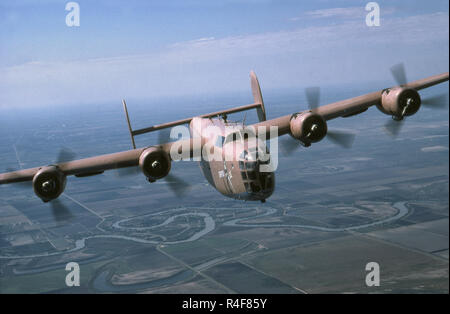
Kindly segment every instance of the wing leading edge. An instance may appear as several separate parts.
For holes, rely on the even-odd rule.
[[[362,113],[372,106],[376,106],[381,104],[382,96],[384,90],[370,93],[360,96],[344,100],[318,107],[312,111],[322,117],[326,121],[341,117],[346,117]],[[268,134],[272,125],[278,127],[278,137],[291,132],[290,125],[292,115],[287,115],[255,124],[253,126],[258,133],[264,132],[264,133]],[[449,80],[449,72],[448,72],[414,81],[400,87],[408,89],[420,90],[445,82]]]

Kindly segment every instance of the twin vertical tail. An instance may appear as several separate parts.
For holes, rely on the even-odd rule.
[[[135,140],[134,141],[134,136],[130,121],[128,112],[126,103],[124,99],[122,99],[122,102],[124,109],[126,117],[129,130],[132,142],[133,149],[136,149]]]
[[[233,113],[256,109],[259,121],[266,121],[266,114],[263,100],[259,83],[255,74],[252,70],[250,74],[252,94],[253,94],[254,103],[220,111],[201,115],[197,117],[204,118],[210,118],[222,116]],[[133,148],[136,149],[136,146],[134,136],[151,132],[164,129],[170,128],[179,125],[188,124],[194,117],[179,120],[152,126],[143,129],[133,130],[131,125],[126,103],[123,98],[122,102],[125,113],[129,131],[131,137],[132,143]]]
[[[256,104],[259,104],[260,106],[256,108],[259,121],[262,122],[262,121],[266,121],[266,114],[264,104],[260,87],[258,80],[254,71],[250,71],[251,87],[255,105]]]

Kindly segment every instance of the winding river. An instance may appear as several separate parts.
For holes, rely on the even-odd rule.
[[[170,245],[194,241],[213,231],[216,227],[215,220],[207,213],[201,212],[199,213],[188,213],[171,216],[162,223],[158,225],[147,227],[124,227],[120,224],[135,218],[130,218],[121,220],[113,224],[114,228],[125,230],[149,230],[170,224],[178,217],[191,216],[198,216],[203,218],[205,225],[203,229],[197,232],[187,239],[176,241],[162,241],[146,240],[141,238],[110,234],[89,236],[75,241],[75,247],[68,250],[56,252],[49,252],[38,254],[22,256],[0,256],[0,259],[17,259],[26,258],[45,257],[64,254],[74,252],[82,249],[86,247],[86,241],[90,239],[102,238],[115,239],[119,239],[146,244],[159,244]],[[370,227],[383,224],[390,223],[403,217],[408,213],[407,202],[397,202],[392,206],[398,210],[398,213],[388,218],[370,223],[347,227],[336,228],[332,228],[309,225],[272,224],[253,224],[245,223],[245,220],[259,218],[271,215],[276,213],[277,209],[269,207],[265,213],[249,218],[248,217],[235,219],[225,222],[223,226],[258,228],[278,228],[282,227],[291,228],[303,228],[329,232],[336,232],[351,231]]]

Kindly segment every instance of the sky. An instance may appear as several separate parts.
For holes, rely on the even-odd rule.
[[[295,0],[194,0],[148,1],[80,0],[80,27],[66,26],[66,1],[52,0],[0,0],[0,108],[52,106],[118,102],[124,97],[140,100],[242,91],[249,89],[249,73],[251,69],[257,73],[263,90],[302,88],[309,86],[344,86],[374,82],[385,82],[387,86],[395,84],[388,70],[394,64],[404,61],[409,81],[449,70],[449,13],[447,0],[420,1],[406,0],[377,1],[380,8],[380,27],[366,26],[366,4],[370,1],[338,0],[299,1]]]

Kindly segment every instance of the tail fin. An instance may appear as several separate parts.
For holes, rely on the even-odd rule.
[[[263,100],[258,80],[254,72],[252,70],[250,73],[251,82],[251,86],[254,99],[254,103],[216,112],[205,114],[197,117],[204,118],[209,118],[222,115],[245,111],[247,110],[256,109],[259,121],[266,121],[266,114]],[[146,128],[135,130],[132,129],[125,100],[122,100],[123,105],[131,138],[132,142],[133,148],[136,148],[134,136],[168,128],[188,123],[193,119],[193,117],[185,119],[175,121],[151,126]]]
[[[130,134],[132,142],[132,145],[134,149],[136,149],[135,140],[134,141],[134,136],[130,121],[128,112],[126,103],[124,99],[122,99],[122,102],[124,109],[127,121]]]
[[[251,87],[255,105],[256,104],[261,104],[259,105],[261,106],[257,107],[257,112],[260,123],[262,121],[266,121],[266,114],[264,104],[260,87],[258,80],[254,71],[250,71]]]
[[[135,130],[132,129],[128,114],[127,107],[125,102],[123,99],[123,105],[129,129],[133,147],[135,148],[134,136],[143,134],[176,126],[186,124],[191,122],[194,117],[179,120],[161,124],[151,126],[146,128]],[[250,104],[210,113],[197,116],[197,117],[202,118],[209,118],[221,116],[234,113],[245,111],[253,109],[261,110],[261,103],[255,104]],[[257,116],[260,116],[259,112]]]

